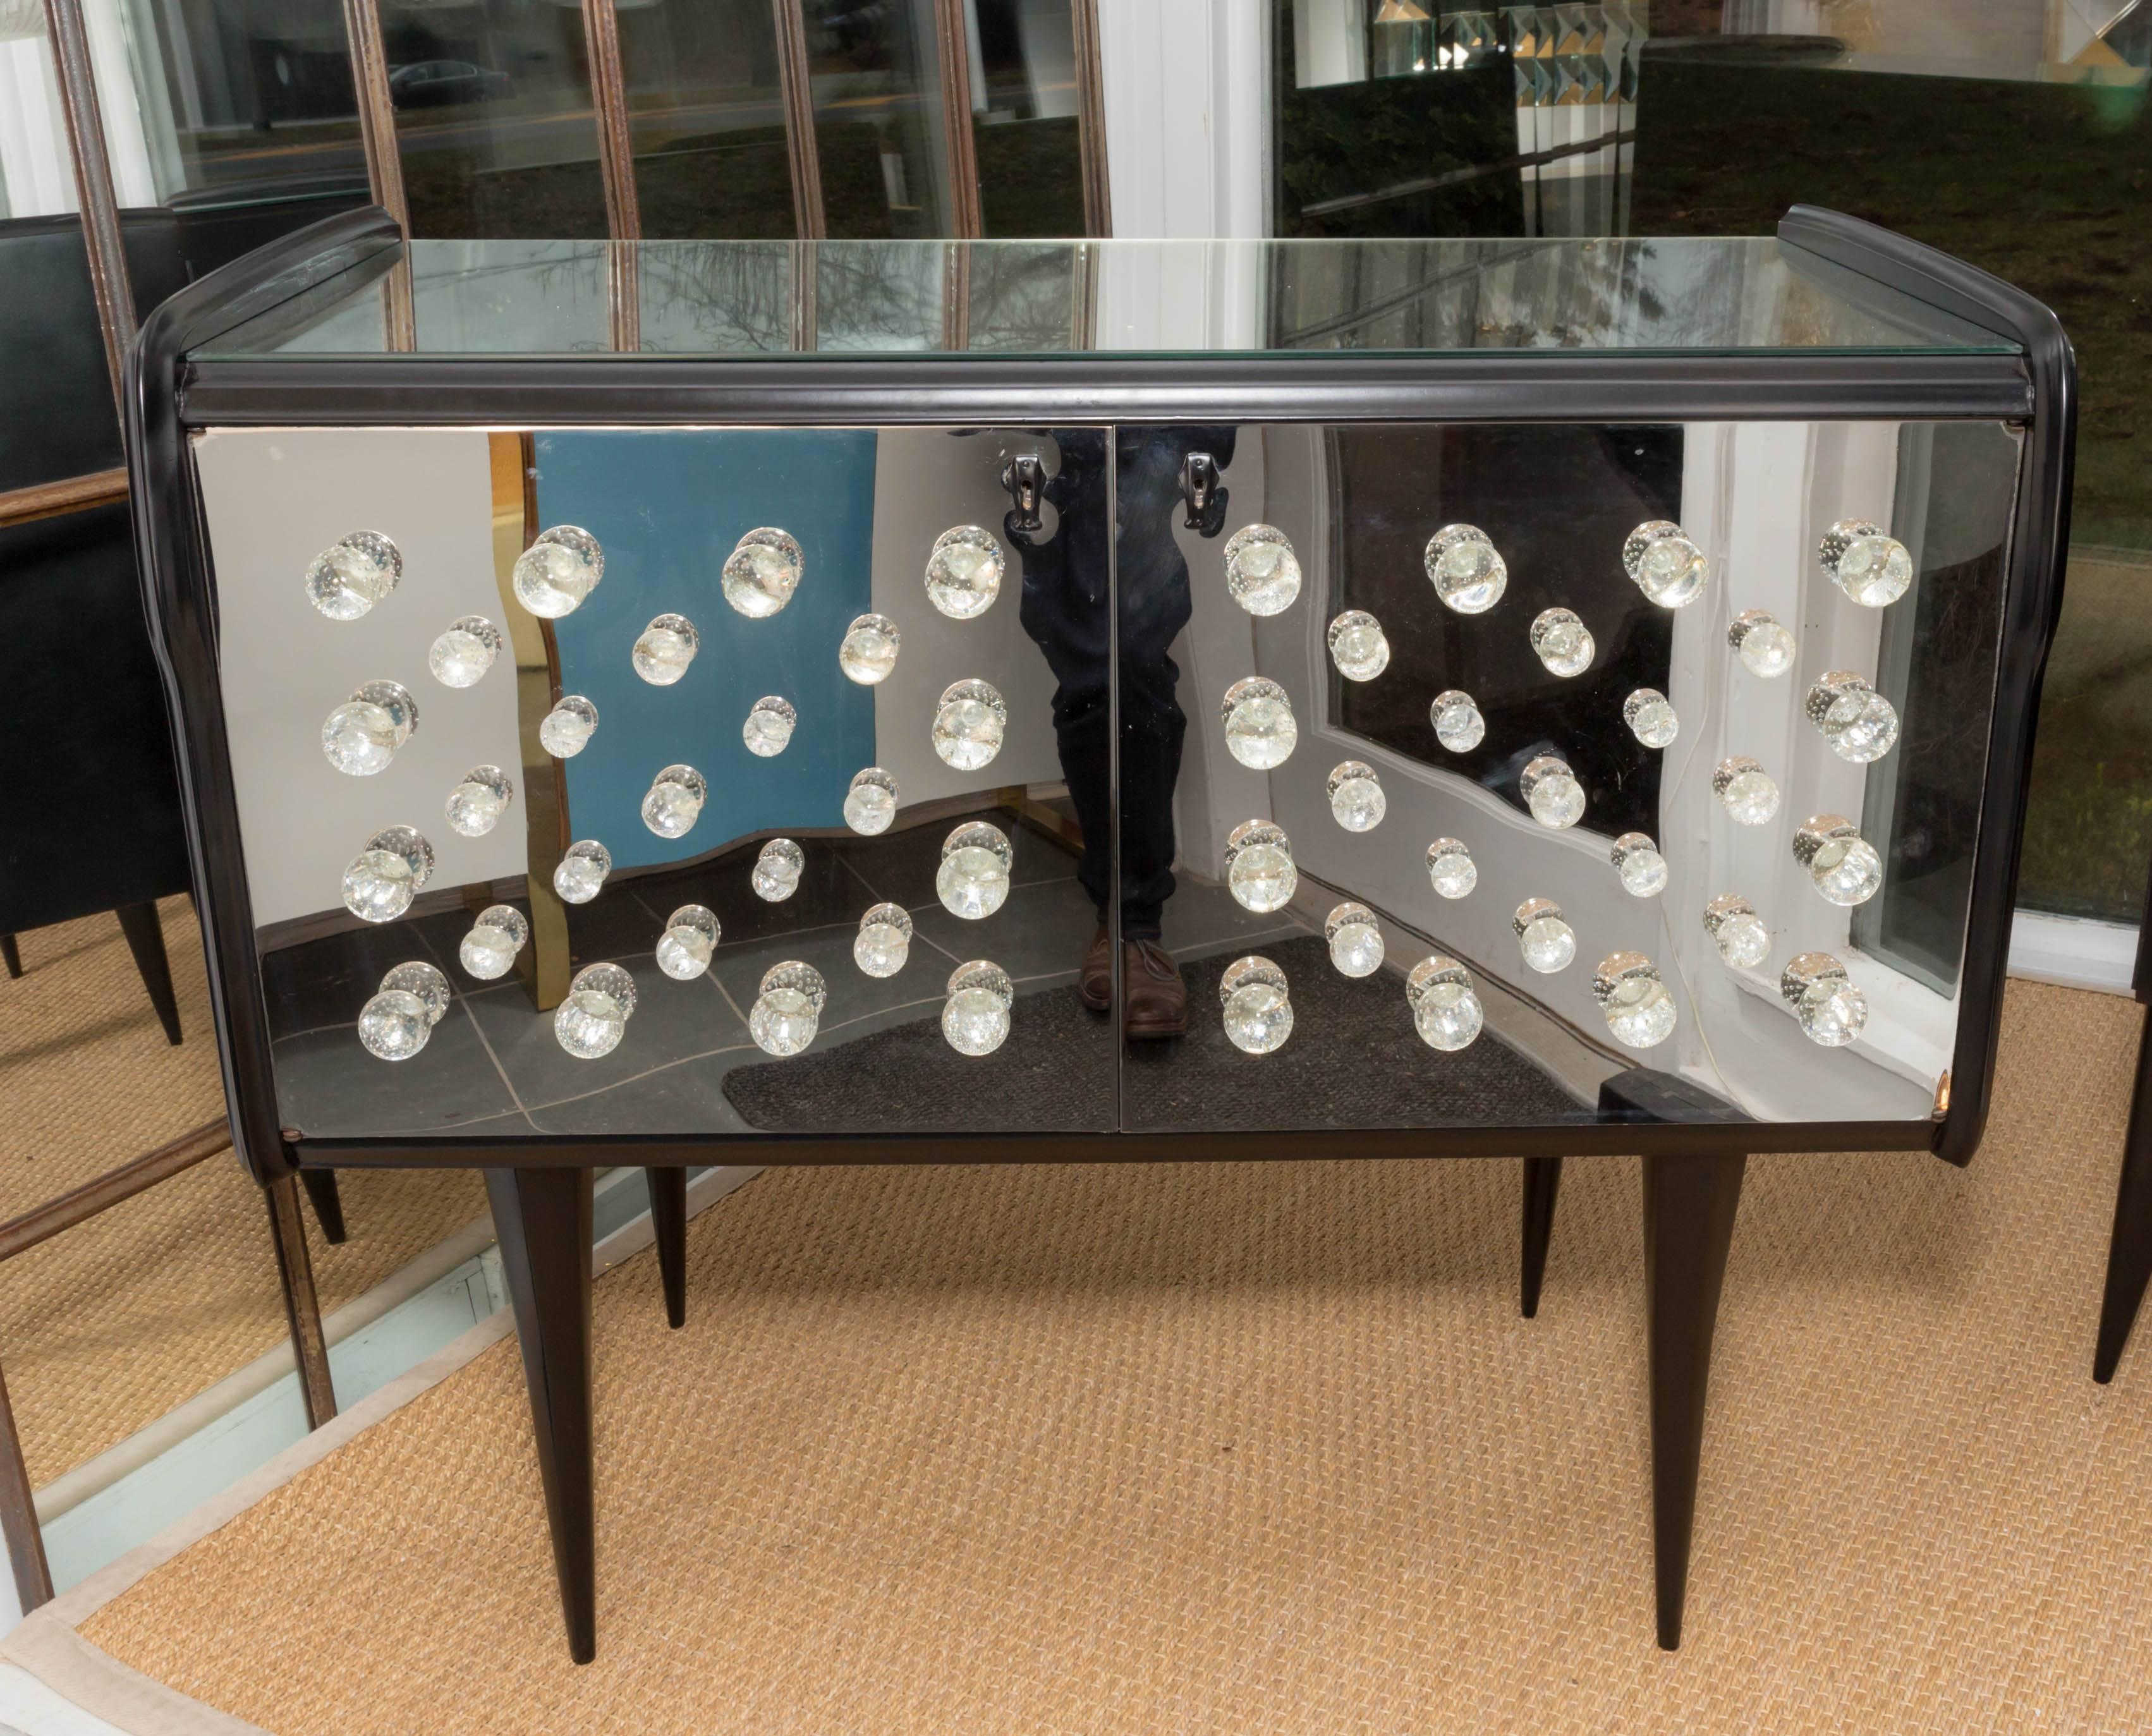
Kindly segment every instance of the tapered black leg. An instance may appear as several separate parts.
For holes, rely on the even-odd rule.
[[[488,1170],[488,1195],[518,1329],[571,1657],[581,1664],[595,1655],[595,1535],[591,1369],[591,1266],[593,1223],[592,1172],[586,1168],[532,1168]]]
[[[1681,1637],[1713,1332],[1745,1164],[1743,1155],[1685,1155],[1643,1159],[1643,1206],[1652,1464],[1657,1637],[1662,1649],[1677,1650]]]
[[[1520,1286],[1520,1313],[1527,1319],[1536,1317],[1554,1221],[1563,1159],[1557,1156],[1524,1159]]]
[[[3,960],[8,976],[11,978],[20,978],[23,973],[17,938],[14,934],[0,935],[0,960]]]
[[[2096,1347],[2094,1378],[2104,1384],[2113,1378],[2152,1275],[2152,1022],[2149,1022],[2140,1043],[2137,1079],[2124,1152]]]
[[[343,1244],[348,1237],[336,1172],[326,1170],[304,1170],[298,1174],[325,1241],[332,1246]]]
[[[683,1327],[686,1310],[686,1166],[650,1168],[646,1172],[652,1205],[652,1214],[667,1318],[672,1328]]]
[[[171,1045],[179,1045],[182,1040],[178,1010],[160,923],[155,902],[119,906],[115,912],[147,992]]]

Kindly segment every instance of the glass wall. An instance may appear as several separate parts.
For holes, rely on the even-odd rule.
[[[941,94],[940,69],[932,0],[882,0],[864,6],[852,0],[802,0],[826,233],[832,237],[936,237],[951,235],[949,155]]]
[[[646,238],[789,239],[796,234],[774,18],[769,0],[699,0],[690,8],[671,3],[623,6],[617,13],[630,108],[642,234]]]
[[[545,0],[482,0],[470,5],[440,5],[430,0],[383,0],[382,26],[412,234],[421,236],[603,238],[607,226],[582,18],[579,6]]]
[[[1809,202],[1868,218],[1997,272],[2053,307],[2078,348],[2082,395],[2067,602],[2043,702],[2020,900],[2038,909],[2134,922],[2141,911],[2152,848],[2152,8],[2112,0],[1688,0],[1464,8],[1388,0],[1276,0],[1275,219],[1281,235],[1766,235],[1790,204]]]
[[[1084,233],[1074,28],[1069,0],[967,0],[972,130],[984,232],[987,237],[1075,236]]]

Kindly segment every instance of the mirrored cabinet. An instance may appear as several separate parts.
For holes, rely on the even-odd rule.
[[[483,1165],[530,1284],[597,1164],[1399,1155],[1525,1157],[1543,1241],[1563,1157],[1642,1151],[1662,1229],[1652,1307],[1714,1294],[1746,1154],[1870,1147],[1969,1157],[1986,1112],[2033,701],[2053,617],[2071,414],[2068,353],[2044,309],[1946,258],[1828,214],[1794,212],[1774,240],[1672,242],[644,245],[631,274],[583,244],[401,242],[375,214],[336,220],[200,284],[153,320],[136,358],[136,464],[153,619],[180,731],[236,1133],[265,1182],[302,1165]],[[1688,1518],[1661,1501],[1660,1637],[1677,1636]],[[417,348],[386,348],[381,292],[390,272],[409,277]],[[562,1561],[572,1645],[585,1651],[590,1591],[580,1543]],[[604,348],[623,282],[640,296],[638,353]],[[1701,1393],[1710,1335],[1652,1378]],[[1698,1439],[1670,1424],[1657,1448],[1693,1480]],[[789,330],[735,322],[747,304],[793,307]],[[552,1488],[556,1529],[588,1514]]]

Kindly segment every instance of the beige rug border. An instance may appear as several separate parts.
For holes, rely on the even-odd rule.
[[[0,1660],[21,1667],[74,1705],[134,1736],[270,1736],[257,1727],[211,1707],[140,1673],[81,1637],[77,1627],[185,1551],[444,1380],[515,1331],[513,1310],[505,1306],[424,1361],[141,1544],[25,1617],[0,1643]],[[596,1246],[592,1256],[593,1275],[601,1275],[652,1244],[654,1226],[646,1212]],[[759,1174],[759,1167],[718,1166],[704,1172],[688,1190],[691,1216]]]

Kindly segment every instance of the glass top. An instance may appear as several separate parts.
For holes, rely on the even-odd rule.
[[[2015,353],[2015,344],[1872,280],[1769,238],[1039,242],[423,241],[390,244],[337,276],[195,348],[195,358],[389,354],[387,310],[396,269],[408,258],[417,353],[431,355],[564,355],[613,352],[771,359],[802,355],[1322,354],[1345,351],[1400,356],[1495,352],[1668,353]]]

